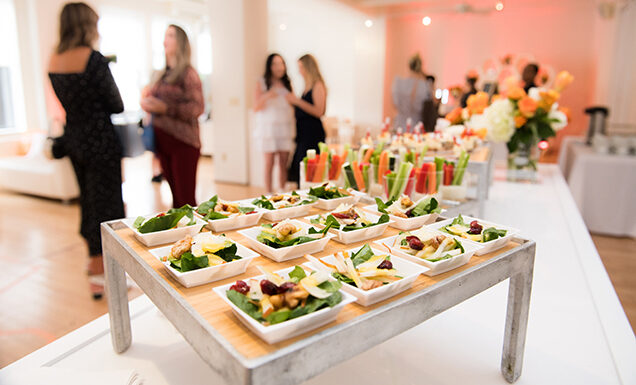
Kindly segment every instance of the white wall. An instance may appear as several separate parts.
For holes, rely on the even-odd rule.
[[[304,88],[304,83],[297,69],[297,59],[305,53],[311,53],[318,60],[328,91],[326,115],[352,119],[354,122],[375,123],[379,124],[382,119],[382,100],[384,69],[385,35],[385,24],[383,19],[372,18],[374,25],[368,29],[364,23],[368,16],[337,1],[331,0],[269,0],[269,51],[280,53],[285,58],[296,94],[301,94]],[[286,26],[285,30],[280,29],[281,24]]]

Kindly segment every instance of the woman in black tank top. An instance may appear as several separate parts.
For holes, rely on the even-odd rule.
[[[288,180],[299,184],[299,164],[306,155],[307,150],[312,149],[318,150],[318,143],[325,140],[325,132],[320,118],[324,115],[326,104],[326,89],[316,61],[314,57],[308,54],[303,56],[299,59],[299,70],[305,81],[305,91],[300,99],[292,93],[287,94],[287,100],[295,108],[296,126],[296,148],[288,174]]]

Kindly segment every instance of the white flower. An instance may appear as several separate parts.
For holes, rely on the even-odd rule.
[[[484,128],[488,128],[488,123],[484,112],[483,114],[478,114],[472,115],[470,119],[469,120],[465,122],[466,128],[467,127],[474,131]]]
[[[495,142],[508,142],[514,133],[515,132],[514,111],[514,104],[507,98],[505,99],[500,99],[494,102],[488,107],[485,109],[484,114],[489,139]]]
[[[540,91],[542,91],[542,89],[535,87],[533,87],[528,90],[528,96],[536,101],[540,101],[541,100]]]
[[[465,109],[462,109],[462,113],[461,116],[464,121],[468,120],[470,116],[469,114],[470,114],[467,108],[463,108]]]
[[[566,126],[567,126],[567,116],[561,111],[557,109],[555,110],[551,110],[548,115],[548,119],[552,120],[553,119],[557,120],[559,121],[550,122],[551,128],[556,132],[562,129]]]

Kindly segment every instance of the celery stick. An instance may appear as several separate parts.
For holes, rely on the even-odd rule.
[[[453,185],[461,185],[463,178],[465,169],[467,165],[469,159],[469,155],[464,151],[463,150],[459,157],[456,168],[455,169],[455,173],[453,179],[451,183]]]
[[[412,168],[412,164],[408,162],[404,162],[400,165],[399,170],[396,176],[396,181],[391,190],[390,199],[396,199],[401,195],[405,188],[407,183],[407,179],[409,176]]]
[[[435,157],[434,160],[436,168],[436,172],[437,176],[436,181],[436,191],[439,190],[439,186],[442,179],[440,176],[441,174],[439,173],[443,172],[443,166],[445,161],[443,158]]]
[[[316,156],[316,150],[314,149],[309,149],[311,150],[307,150],[307,158],[310,159],[314,159]]]
[[[392,190],[395,183],[396,173],[394,172],[390,172],[390,173],[386,175],[386,191],[388,200],[392,199],[391,195],[390,195]]]
[[[322,142],[318,142],[320,143],[318,144],[320,153],[326,152],[330,152],[329,151],[328,145]]]
[[[345,187],[351,187],[355,189],[355,190],[359,190],[354,176],[352,167],[351,167],[350,163],[345,163],[343,166],[344,177],[345,181]]]
[[[363,175],[363,179],[368,192],[370,186],[369,185],[369,165],[363,165],[362,173]]]

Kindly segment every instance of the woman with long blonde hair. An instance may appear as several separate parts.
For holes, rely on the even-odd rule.
[[[152,115],[152,124],[155,134],[155,150],[165,177],[169,184],[173,195],[173,207],[180,207],[186,204],[195,205],[196,174],[201,146],[200,142],[198,118],[204,111],[204,105],[201,81],[196,71],[191,65],[191,50],[189,40],[185,31],[177,25],[170,25],[166,31],[164,43],[166,66],[152,86],[148,95],[143,98],[140,103],[143,110]]]
[[[325,131],[322,123],[321,118],[325,113],[326,107],[326,87],[317,62],[315,58],[309,54],[304,54],[298,61],[299,72],[303,76],[305,84],[305,89],[300,99],[291,92],[286,95],[287,100],[295,108],[296,126],[296,149],[292,161],[288,175],[288,180],[298,183],[300,178],[299,173],[299,164],[306,154],[307,150],[312,149],[318,150],[318,146],[319,142],[325,141]]]
[[[51,84],[66,113],[66,122],[63,136],[53,139],[52,153],[55,158],[70,157],[80,189],[81,227],[80,232],[88,245],[89,253],[88,271],[91,291],[95,299],[101,298],[103,291],[103,268],[100,223],[125,217],[121,185],[121,166],[122,148],[110,119],[110,114],[123,112],[123,103],[109,68],[109,61],[99,52],[93,49],[99,37],[97,28],[98,14],[85,3],[67,3],[61,11],[59,29],[59,41],[55,52],[51,57],[48,69]]]

